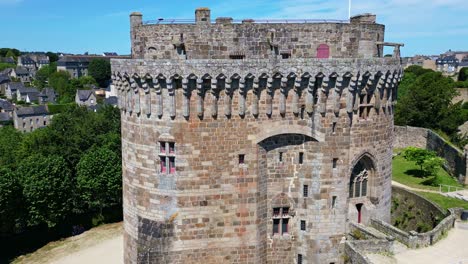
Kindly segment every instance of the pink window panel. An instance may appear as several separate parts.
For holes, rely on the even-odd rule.
[[[161,169],[161,173],[166,173],[167,169],[166,164],[166,159],[165,157],[161,157],[160,161]]]
[[[325,44],[321,44],[317,49],[317,58],[322,59],[326,59],[330,57],[330,51],[329,46]]]
[[[279,234],[280,219],[274,219],[273,222],[273,234]]]
[[[166,142],[160,142],[160,153],[166,153]]]
[[[175,158],[170,158],[169,166],[170,168],[170,173],[172,174],[176,172],[175,163]]]
[[[274,208],[273,211],[273,216],[275,217],[279,217],[280,215],[280,208]]]

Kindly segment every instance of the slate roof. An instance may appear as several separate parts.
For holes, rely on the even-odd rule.
[[[115,52],[104,52],[104,54],[103,52],[104,56],[117,56],[119,55]]]
[[[31,58],[28,56],[21,56],[20,58],[21,62],[23,65],[26,64],[35,64],[35,61]]]
[[[17,108],[16,111],[16,115],[19,116],[29,116],[44,115],[48,115],[49,113],[47,107],[43,105],[40,106],[26,107]]]
[[[27,93],[27,97],[28,96],[30,101],[38,101],[39,93],[40,92],[29,92],[31,93]]]
[[[54,89],[52,88],[46,87],[48,88],[44,88],[39,95],[41,97],[52,97],[56,96],[56,93]]]
[[[0,84],[10,82],[10,79],[8,75],[6,75],[0,74]]]
[[[442,57],[437,59],[436,63],[439,64],[456,64],[460,61],[454,56],[445,56],[447,57]]]
[[[79,98],[80,101],[87,101],[92,94],[93,94],[93,90],[77,90],[77,94]]]
[[[107,98],[104,100],[104,104],[116,106],[118,103],[118,97],[114,96]]]
[[[12,120],[12,119],[8,113],[6,113],[2,112],[1,114],[0,112],[0,122],[6,122]]]
[[[39,94],[39,90],[38,92],[37,88],[31,87],[25,87],[23,86],[18,89],[20,93],[20,94],[24,94],[35,93]]]
[[[14,59],[10,57],[5,57],[7,58],[1,58],[1,61],[5,63],[16,64],[15,60]]]
[[[0,109],[3,109],[5,111],[12,111],[14,110],[13,106],[10,102],[6,100],[0,99]]]
[[[9,87],[11,91],[15,91],[21,88],[24,88],[24,84],[20,82],[12,82],[8,84]]]
[[[17,67],[16,70],[16,74],[19,75],[29,75],[29,70],[28,72],[27,68],[23,67]]]

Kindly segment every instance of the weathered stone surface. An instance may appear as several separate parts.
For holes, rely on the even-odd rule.
[[[375,40],[383,38],[383,26],[363,21],[352,24],[230,24],[226,21],[216,24],[203,23],[202,18],[209,16],[204,8],[197,25],[138,25],[140,16],[132,17],[133,60],[112,60],[113,79],[116,84],[121,102],[125,232],[125,263],[295,263],[300,253],[306,263],[342,263],[340,243],[346,231],[346,222],[358,220],[356,204],[363,203],[362,220],[366,224],[373,218],[390,221],[391,169],[393,134],[393,111],[397,86],[402,73],[399,61],[391,58],[361,58],[358,44],[361,39]],[[364,156],[370,166],[367,196],[349,199],[349,183],[353,168]],[[175,171],[161,173],[162,161],[159,142],[175,142]],[[277,31],[272,45],[284,45],[294,50],[290,59],[271,58],[267,35],[272,29]],[[289,220],[287,234],[273,234],[274,208],[290,208],[284,218]],[[330,43],[333,59],[315,59],[315,45],[321,42]],[[172,54],[173,46],[181,45],[181,32],[186,52],[186,59]],[[234,46],[246,53],[244,60],[228,60]],[[239,36],[252,39],[247,46],[239,45]],[[370,45],[369,55],[376,53],[377,46]],[[306,221],[306,231],[300,230],[300,221]],[[153,55],[147,53],[147,46],[154,46]],[[303,194],[305,184],[309,190],[306,198]],[[140,85],[136,94],[132,84]],[[306,39],[313,36],[319,40]]]

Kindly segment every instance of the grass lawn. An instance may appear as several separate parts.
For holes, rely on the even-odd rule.
[[[440,186],[430,186],[428,182],[434,177],[419,177],[419,167],[413,162],[407,161],[400,155],[393,158],[393,180],[402,184],[415,188],[433,190],[438,191]],[[438,181],[443,185],[455,186],[459,187],[463,187],[457,180],[449,175],[444,169],[440,168],[438,172]]]
[[[418,192],[418,194],[433,202],[437,204],[441,207],[446,210],[450,208],[460,207],[466,209],[468,209],[468,202],[461,200],[444,196],[439,194],[433,193],[422,192]]]

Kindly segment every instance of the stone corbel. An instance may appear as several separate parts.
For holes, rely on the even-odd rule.
[[[270,77],[267,81],[267,85],[266,104],[266,113],[269,117],[270,116],[272,115],[273,103],[274,90],[273,83],[274,79]]]
[[[247,89],[244,77],[239,80],[239,114],[241,117],[245,116],[246,112],[246,99],[247,93],[246,89]]]
[[[212,79],[211,86],[212,101],[211,106],[211,113],[212,117],[216,118],[218,115],[218,96],[219,92],[218,83],[218,79]]]
[[[190,91],[188,79],[184,78],[182,81],[183,97],[183,115],[185,118],[189,118],[190,116],[190,103],[191,91]]]
[[[160,83],[160,79],[164,79],[160,76],[157,76],[159,77],[153,79],[155,91],[156,93],[156,102],[157,104],[156,109],[156,113],[159,118],[161,118],[163,115],[163,101],[162,88]]]
[[[168,92],[169,98],[170,117],[173,119],[176,117],[176,93],[175,91],[176,87],[174,87],[174,82],[175,78],[173,77],[168,80],[167,85]]]
[[[279,107],[280,115],[284,115],[283,116],[286,114],[286,99],[288,90],[287,86],[288,78],[284,77],[282,78],[281,79],[280,97],[279,100],[280,102]]]
[[[197,103],[197,115],[199,118],[203,118],[204,114],[204,93],[203,80],[201,79],[197,79],[196,85],[197,87],[197,94],[198,98]]]
[[[139,114],[141,113],[140,100],[139,83],[136,81],[139,80],[139,76],[136,74],[134,74],[130,80],[131,84],[131,87],[133,91],[133,112],[137,113],[135,114]]]
[[[253,95],[252,108],[252,112],[253,116],[257,117],[259,114],[259,103],[260,97],[259,82],[259,78],[254,78],[253,81]]]
[[[308,78],[309,80],[307,87],[306,106],[306,112],[310,115],[312,115],[314,113],[315,103],[314,93],[315,87],[315,79],[311,76],[313,75],[305,75],[307,76],[303,76],[303,78]]]
[[[292,110],[293,114],[298,115],[299,115],[300,108],[299,105],[299,97],[301,93],[301,89],[302,79],[297,76],[295,76],[294,85],[294,89],[292,103]]]
[[[229,118],[232,114],[232,94],[233,96],[232,88],[232,79],[228,78],[225,82],[225,108],[224,110],[225,116]]]

